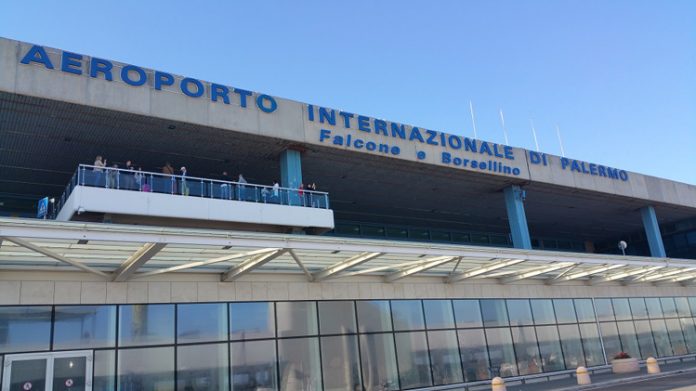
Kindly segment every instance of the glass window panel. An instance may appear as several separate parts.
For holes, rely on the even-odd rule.
[[[325,391],[352,391],[361,389],[361,375],[360,371],[357,336],[354,335],[321,337],[321,348],[322,370]]]
[[[615,322],[601,322],[600,325],[600,329],[607,357],[610,360],[619,353],[622,352],[622,348],[618,334],[618,330]]]
[[[393,334],[368,334],[366,335],[360,335],[360,346],[362,370],[364,385],[367,391],[399,390],[398,374],[396,363],[396,354],[394,346]]]
[[[690,310],[688,301],[686,297],[676,297],[675,300],[678,315],[681,317],[689,317],[691,316],[691,312]]]
[[[163,304],[161,305],[123,305],[119,307],[119,346],[130,346],[154,344],[170,344],[174,343],[174,305]]]
[[[612,299],[612,302],[616,319],[617,321],[624,320],[631,320],[632,316],[629,304],[628,299],[624,298],[620,298],[618,299]]]
[[[693,318],[681,318],[680,320],[688,352],[692,354],[696,352],[696,326]]]
[[[318,334],[316,302],[309,301],[307,302],[276,302],[276,310],[278,333],[278,337],[302,336],[309,335],[314,335]]]
[[[458,328],[482,327],[483,324],[478,300],[453,300],[453,304],[456,326]]]
[[[424,329],[423,309],[420,300],[393,300],[391,303],[392,316],[395,331],[402,330],[409,330]]]
[[[566,368],[571,369],[576,368],[579,366],[585,366],[584,356],[579,328],[576,324],[570,324],[568,325],[559,325],[558,328]]]
[[[0,385],[1,383],[3,371],[4,366],[3,365],[3,357],[4,356],[0,355]],[[94,391],[100,391],[99,389],[95,389]]]
[[[461,359],[464,370],[465,381],[468,382],[490,379],[489,364],[487,346],[483,329],[458,330],[458,336]]]
[[[575,299],[574,302],[579,322],[593,322],[596,320],[595,315],[594,307],[593,303],[591,299]]]
[[[116,306],[55,306],[54,335],[54,345],[53,349],[69,349],[111,347],[115,346],[116,312]]]
[[[234,342],[230,344],[231,356],[230,361],[232,389],[236,391],[277,390],[276,353],[275,340],[263,340],[261,341],[256,341]]]
[[[648,319],[648,313],[644,298],[630,298],[629,301],[630,306],[633,318],[634,319]]]
[[[210,341],[221,341],[227,339],[227,305],[223,303],[213,303],[209,304],[179,304],[177,308],[177,343],[207,342]]]
[[[615,320],[612,303],[610,299],[595,299],[595,303],[597,316],[599,321],[611,321]]]
[[[20,360],[13,362],[11,371],[5,376],[9,379],[4,380],[9,383],[9,387],[5,389],[6,383],[3,387],[3,389],[13,390],[25,390],[24,384],[29,383],[32,385],[31,389],[38,391],[44,391],[50,383],[46,381],[46,370],[48,361],[45,357],[38,359],[34,359]]]
[[[290,339],[282,339],[278,340],[278,356],[280,376],[280,389],[289,391],[304,390],[308,391],[321,390],[321,375],[318,338],[294,338]]]
[[[113,391],[116,384],[116,379],[115,375],[116,367],[116,355],[114,350],[95,350],[94,353],[93,384],[92,391]]]
[[[191,391],[224,390],[228,389],[228,345],[225,343],[221,344],[213,344],[182,346],[177,347],[177,390],[182,391]],[[222,317],[226,320],[226,315]]]
[[[454,328],[454,318],[452,308],[452,304],[450,300],[424,300],[423,302],[426,322],[428,330],[429,329]]]
[[[693,315],[696,316],[696,297],[689,297],[688,299],[690,308]]]
[[[353,301],[322,301],[318,303],[319,311],[320,330],[321,334],[345,334],[357,332],[354,305]]]
[[[577,318],[574,305],[572,299],[554,299],[553,304],[558,324],[559,323],[577,323]]]
[[[659,299],[661,300],[660,301],[662,306],[663,313],[665,317],[675,317],[677,316],[677,312],[676,305],[673,297],[664,297]]]
[[[485,330],[486,338],[488,343],[489,355],[491,365],[492,375],[506,377],[518,375],[511,336],[509,328],[494,328]]]
[[[457,333],[453,330],[447,330],[443,331],[429,331],[427,336],[430,350],[431,365],[433,374],[433,381],[434,385],[442,385],[463,382],[459,352],[457,341]]]
[[[635,358],[640,357],[640,352],[635,329],[632,321],[624,321],[620,322],[617,322],[617,326],[622,347],[622,350],[630,355],[630,356]]]
[[[263,338],[271,338],[275,337],[275,319],[273,303],[265,302],[251,302],[247,303],[229,303],[230,321],[230,339],[237,340]]]
[[[374,300],[370,301],[357,301],[356,306],[358,315],[359,331],[362,332],[370,332],[391,331],[392,329],[391,316],[389,302],[385,300]]]
[[[544,372],[558,371],[565,369],[563,353],[561,349],[560,341],[558,331],[556,326],[538,326],[536,329],[542,361],[543,369]]]
[[[688,354],[688,352],[682,332],[681,327],[681,323],[679,319],[673,318],[675,319],[667,319],[665,320],[667,327],[669,337],[674,355],[683,355]]]
[[[656,357],[657,353],[651,327],[648,320],[643,320],[641,321],[634,321],[634,324],[636,331],[637,338],[641,353],[641,358],[646,359],[649,357]]]
[[[174,347],[158,347],[156,348],[120,349],[118,353],[118,391],[147,390],[170,391],[174,390]]]
[[[541,372],[541,360],[534,327],[512,327],[511,330],[517,362],[518,371],[519,375],[527,375]]]
[[[486,300],[480,300],[481,309],[484,326],[488,327],[501,326],[508,326],[509,324],[506,306],[504,300],[496,300],[488,299]]]
[[[510,325],[515,326],[524,325],[528,325],[533,324],[532,312],[530,307],[529,300],[523,299],[506,299],[508,310]]]
[[[663,357],[672,355],[672,351],[670,342],[665,321],[662,319],[658,319],[656,320],[651,320],[650,323],[654,338],[658,356]]]
[[[531,304],[534,317],[534,321],[536,325],[543,324],[551,324],[556,323],[554,310],[553,305],[551,300],[545,299],[534,299],[536,300],[531,300]]]
[[[50,342],[51,324],[52,311],[50,306],[32,306],[30,307],[0,307],[0,353],[29,351],[48,350]]]
[[[52,379],[49,383],[52,383],[52,390],[59,391],[84,390],[87,382],[86,375],[87,357],[57,357],[53,358]],[[65,384],[69,380],[73,383],[69,388]]]
[[[401,388],[409,388],[424,387],[432,385],[429,356],[425,332],[410,332],[406,333],[395,333],[397,359]]]
[[[646,298],[645,300],[648,309],[648,313],[650,318],[662,318],[663,314],[660,302],[661,301],[657,298]]]
[[[596,366],[605,364],[605,360],[599,335],[597,325],[593,323],[579,324],[583,348],[585,355],[585,360],[588,367]]]

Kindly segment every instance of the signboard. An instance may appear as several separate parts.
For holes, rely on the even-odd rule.
[[[40,219],[46,219],[48,212],[49,199],[50,198],[47,197],[43,198],[38,201],[37,210],[37,218]]]

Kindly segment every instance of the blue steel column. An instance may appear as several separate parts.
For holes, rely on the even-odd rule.
[[[650,250],[651,256],[656,257],[665,258],[666,254],[654,207],[648,206],[641,209],[641,215]]]
[[[513,241],[513,245],[515,248],[526,249],[532,249],[531,242],[524,207],[522,191],[519,186],[514,185],[504,189],[505,201],[509,223]]]
[[[289,149],[282,152],[280,157],[281,179],[281,186],[288,188],[298,188],[302,181],[301,158],[301,153],[298,151]]]

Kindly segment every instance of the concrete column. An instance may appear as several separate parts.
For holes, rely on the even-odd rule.
[[[523,192],[519,186],[514,185],[504,189],[505,202],[507,211],[508,219],[512,236],[514,248],[531,249],[532,247],[524,207],[524,199]]]
[[[650,250],[651,256],[656,257],[665,258],[666,254],[659,227],[656,216],[655,210],[653,206],[648,206],[641,209],[641,215]]]
[[[280,185],[283,187],[292,188],[298,188],[302,181],[301,158],[301,153],[295,150],[287,149],[281,153],[280,159],[281,177],[281,181]]]

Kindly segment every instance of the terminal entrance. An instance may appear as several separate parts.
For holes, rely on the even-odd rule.
[[[92,391],[92,351],[74,351],[70,352],[42,353],[11,355],[6,356],[3,370],[2,391]]]

